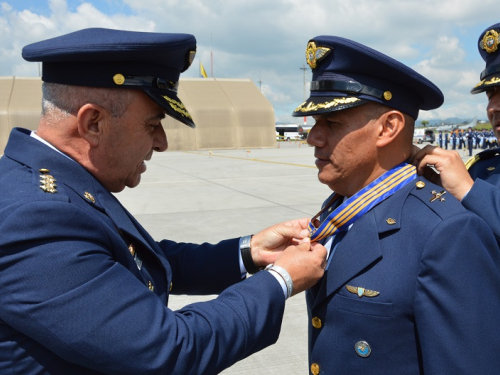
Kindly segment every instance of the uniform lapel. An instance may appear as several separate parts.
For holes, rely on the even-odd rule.
[[[313,308],[344,286],[348,281],[382,259],[383,255],[380,243],[380,236],[398,232],[401,225],[402,210],[405,200],[415,187],[414,183],[410,183],[382,202],[357,220],[339,244],[334,254],[329,267],[324,276],[317,285],[314,293],[309,294],[308,300],[313,301]]]
[[[379,244],[379,235],[375,219],[374,210],[371,210],[356,222],[339,244],[334,254],[329,267],[319,285],[319,288],[314,303],[314,307],[320,303],[326,298],[340,288],[349,280],[359,273],[374,262],[382,258],[382,253]]]

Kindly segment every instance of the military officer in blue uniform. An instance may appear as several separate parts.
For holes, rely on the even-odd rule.
[[[500,211],[499,207],[500,191],[500,148],[493,148],[480,152],[464,164],[458,154],[444,152],[435,148],[427,146],[413,156],[414,163],[418,168],[419,173],[425,175],[441,185],[462,202],[463,206],[475,213],[485,220],[492,229],[500,244]],[[480,82],[471,90],[471,94],[485,93],[488,101],[486,111],[495,137],[493,141],[499,139],[500,133],[500,22],[489,27],[480,34],[478,42],[478,50],[486,65],[480,76]],[[431,163],[441,174],[436,175],[425,166]]]
[[[311,374],[499,374],[500,358],[487,350],[500,334],[496,318],[500,307],[500,254],[493,234],[484,221],[466,209],[444,189],[417,175],[415,167],[408,162],[412,152],[412,137],[419,110],[433,110],[443,104],[443,94],[433,83],[403,64],[362,44],[336,36],[317,36],[307,43],[306,60],[312,70],[311,96],[294,111],[295,116],[313,116],[316,122],[310,131],[307,142],[314,147],[319,180],[334,191],[310,226],[311,240],[323,242],[329,251],[324,278],[306,292],[309,321],[309,369]]]
[[[0,374],[214,374],[275,342],[278,337],[286,298],[314,284],[324,273],[326,250],[307,241],[299,244],[300,237],[307,236],[307,222],[298,220],[276,225],[252,236],[227,240],[214,245],[178,243],[168,240],[156,242],[112,194],[137,185],[154,151],[165,151],[168,142],[161,121],[167,114],[193,128],[193,120],[177,95],[178,76],[192,63],[196,48],[195,37],[187,34],[146,33],[104,29],[86,29],[26,46],[22,55],[27,61],[43,61],[43,92],[42,115],[36,133],[17,128],[12,131],[0,165]],[[189,305],[178,311],[167,309],[170,293],[175,294],[221,294],[210,302]],[[245,280],[247,271],[256,274]]]

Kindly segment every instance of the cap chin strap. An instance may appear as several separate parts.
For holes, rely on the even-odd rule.
[[[310,91],[317,91],[332,91],[343,92],[351,94],[363,94],[378,98],[384,100],[388,100],[386,92],[369,86],[363,85],[358,82],[354,81],[343,81],[325,80],[320,81],[311,81]]]
[[[480,78],[482,80],[486,77],[492,74],[494,74],[500,72],[500,64],[496,64],[489,67],[482,71]]]

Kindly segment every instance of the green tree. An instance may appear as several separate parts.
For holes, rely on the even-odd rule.
[[[429,123],[430,122],[426,120],[422,120],[421,123],[421,124],[424,128],[427,127],[427,126]]]

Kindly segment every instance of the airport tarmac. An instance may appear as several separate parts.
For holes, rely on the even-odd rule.
[[[318,182],[313,153],[314,149],[305,143],[293,142],[279,142],[279,147],[268,149],[248,149],[189,151],[174,151],[154,154],[152,159],[147,162],[147,169],[139,186],[117,194],[118,198],[157,241],[166,238],[181,242],[217,242],[221,240],[255,233],[273,224],[291,219],[314,216],[331,192],[328,187]],[[259,373],[289,375],[309,373],[307,358],[307,335],[308,323],[304,292],[291,298],[287,301],[281,334],[277,343],[225,370],[222,374],[255,374]],[[171,296],[169,307],[175,310],[188,304],[212,299],[217,296]],[[463,151],[459,151],[463,160],[469,159]]]

